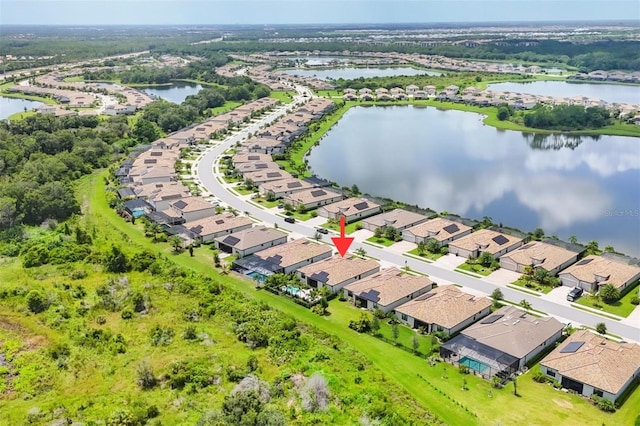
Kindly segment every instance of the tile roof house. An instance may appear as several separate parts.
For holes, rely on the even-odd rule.
[[[267,169],[262,171],[248,172],[244,174],[244,178],[250,180],[254,185],[258,185],[262,184],[266,182],[275,181],[285,179],[291,179],[292,177],[289,173],[283,170],[277,169]]]
[[[234,168],[243,175],[247,173],[269,170],[270,171],[276,170],[280,170],[280,165],[272,161],[263,162],[258,161],[254,162],[250,162],[239,164]]]
[[[192,235],[193,239],[197,239],[201,242],[208,242],[217,237],[239,231],[251,228],[253,224],[252,220],[245,216],[237,216],[231,213],[222,213],[185,223],[184,225]]]
[[[312,188],[314,188],[312,184],[296,178],[290,178],[264,183],[259,186],[259,194],[277,199],[278,199],[291,194]]]
[[[382,208],[377,204],[363,198],[350,198],[318,208],[318,215],[330,219],[337,219],[344,216],[347,223],[351,222],[382,212]]]
[[[228,235],[217,237],[214,240],[216,247],[226,253],[230,253],[242,257],[246,256],[261,250],[281,244],[284,244],[287,240],[287,234],[281,231],[263,226],[258,226],[244,230],[235,232]]]
[[[291,204],[295,209],[302,204],[306,209],[310,209],[334,203],[343,199],[344,197],[342,194],[331,190],[327,188],[309,188],[284,196],[284,202]]]
[[[286,274],[294,272],[295,270],[304,266],[330,257],[333,251],[331,246],[324,244],[319,244],[304,238],[300,238],[277,246],[258,251],[248,256],[234,260],[234,269],[245,272],[257,272],[267,276],[271,273],[282,273]]]
[[[168,210],[172,210],[177,215],[183,218],[187,222],[194,221],[205,217],[215,215],[215,207],[200,197],[187,197],[176,200],[170,202]]]
[[[535,317],[513,306],[505,306],[480,321],[461,331],[461,333],[441,346],[441,356],[446,360],[455,364],[463,364],[479,373],[485,378],[496,376],[504,378],[521,369],[538,354],[554,344],[561,336],[564,325],[552,317]]]
[[[561,270],[576,262],[578,257],[579,253],[570,251],[564,248],[554,245],[537,241],[533,241],[522,246],[500,257],[500,266],[505,269],[520,273],[524,273],[525,267],[530,266],[536,268],[542,268],[548,271],[550,274],[555,275]]]
[[[563,388],[572,390],[587,397],[594,395],[615,401],[624,393],[634,380],[640,377],[640,345],[632,343],[619,343],[608,340],[587,330],[580,330],[575,332],[570,336],[540,362],[541,372],[561,383]]]
[[[401,231],[429,220],[426,216],[416,213],[401,209],[395,209],[376,215],[372,216],[362,221],[363,228],[373,232],[378,228],[385,228],[389,226]]]
[[[640,279],[640,267],[636,265],[631,265],[603,256],[589,255],[558,274],[562,285],[573,287],[579,287],[586,291],[593,292],[599,291],[600,286],[607,284],[611,284],[620,290],[624,289],[631,284]]]
[[[438,217],[419,224],[403,231],[403,240],[413,242],[417,244],[422,243],[426,243],[428,240],[433,239],[439,242],[442,247],[456,239],[468,235],[472,232],[472,228],[461,223],[452,221],[444,218]]]
[[[521,246],[524,242],[523,238],[513,236],[487,229],[482,229],[449,243],[449,253],[467,258],[470,257],[477,258],[482,252],[487,252],[496,258]]]
[[[136,187],[132,187],[137,197],[144,199],[157,211],[161,211],[166,210],[171,202],[189,196],[189,188],[185,186],[181,182],[177,182],[153,183]]]
[[[438,286],[425,294],[396,308],[396,317],[413,328],[425,327],[426,332],[433,332],[442,331],[449,335],[454,334],[491,313],[492,302],[489,298],[474,296],[464,292],[454,285]]]
[[[363,259],[357,256],[347,257],[335,256],[327,259],[298,269],[297,275],[310,286],[316,288],[328,287],[332,293],[337,293],[346,285],[376,273],[380,271],[380,266],[376,261],[369,259]]]
[[[252,153],[240,153],[232,156],[232,163],[235,168],[238,164],[256,162],[261,162],[272,161],[272,156],[268,154]]]
[[[398,306],[427,292],[432,289],[433,283],[430,279],[422,275],[416,276],[405,273],[397,268],[393,267],[381,271],[375,274],[345,286],[344,289],[348,297],[355,303],[359,303],[361,307],[371,310],[378,308],[385,312],[389,312]]]

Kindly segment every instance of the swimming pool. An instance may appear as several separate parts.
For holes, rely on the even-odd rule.
[[[295,287],[289,286],[285,286],[286,291],[290,294],[294,296],[298,296],[299,292],[300,294],[300,289]]]
[[[481,362],[471,358],[465,357],[464,357],[460,359],[459,363],[460,365],[464,365],[470,368],[471,369],[479,372],[482,373],[489,369],[489,366]]]
[[[246,275],[252,279],[261,283],[265,282],[266,276],[257,272],[253,271],[250,272],[246,274]]]

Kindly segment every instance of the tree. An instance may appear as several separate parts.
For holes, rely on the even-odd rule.
[[[533,277],[535,281],[539,283],[539,284],[546,285],[549,281],[551,277],[550,273],[545,269],[540,267],[539,267],[534,270],[534,272]]]
[[[180,236],[174,235],[169,238],[169,242],[174,249],[176,253],[182,250],[183,243],[184,241]]]
[[[161,225],[155,222],[151,222],[149,226],[149,232],[152,234],[154,242],[158,240],[158,234],[162,233],[163,229]]]
[[[603,322],[601,322],[596,324],[596,330],[598,333],[603,335],[607,333],[607,328],[605,323]]]
[[[221,266],[221,262],[220,257],[218,252],[216,250],[213,255],[214,266],[217,268],[218,268]]]
[[[497,116],[498,120],[503,121],[508,119],[510,115],[509,111],[506,107],[502,106],[504,107],[500,107],[498,110]]]
[[[351,193],[352,196],[356,196],[360,195],[360,191],[359,187],[355,184],[354,183],[350,189]]]
[[[440,243],[435,239],[432,238],[427,241],[426,246],[426,250],[429,252],[434,254],[439,252],[440,247]]]
[[[105,257],[104,260],[105,269],[109,272],[118,273],[126,272],[128,270],[129,264],[128,260],[126,256],[119,247],[112,245]]]
[[[493,263],[494,259],[494,258],[490,253],[486,252],[482,252],[478,258],[477,261],[480,265],[488,267]]]
[[[379,334],[380,326],[380,322],[377,316],[374,315],[373,319],[372,319],[370,327],[372,332],[373,332],[374,336],[378,336]]]
[[[513,385],[513,394],[514,396],[518,396],[517,387],[517,378],[515,375],[512,379]]]
[[[568,239],[568,241],[572,244],[577,244],[578,242],[577,237],[575,235],[571,235]]]
[[[522,300],[521,300],[519,304],[522,308],[526,310],[530,310],[532,307],[530,303],[526,300],[524,299]]]
[[[491,294],[491,298],[496,301],[499,301],[504,299],[504,297],[502,292],[499,288],[495,288]]]
[[[380,239],[378,238],[382,238],[384,231],[382,227],[377,227],[374,232],[374,237]]]
[[[544,236],[545,234],[543,229],[538,227],[538,228],[535,229],[532,234],[532,237],[537,240],[541,240]]]
[[[593,240],[590,240],[586,247],[586,253],[590,255],[595,255],[599,254],[599,245],[597,241]]]
[[[137,370],[137,382],[138,386],[144,390],[151,389],[157,385],[157,380],[149,364],[145,361],[144,361],[138,365]]]
[[[621,295],[619,290],[611,284],[606,284],[600,288],[599,294],[601,298],[605,303],[610,304],[615,302],[620,299]]]
[[[150,121],[140,117],[136,123],[133,129],[132,134],[141,144],[145,144],[150,143],[156,140],[160,136],[158,132],[154,123]]]
[[[418,351],[419,345],[419,341],[417,335],[414,334],[412,338],[412,348],[414,353],[417,353]]]
[[[390,226],[386,226],[384,234],[385,238],[391,241],[397,241],[401,236],[400,232],[394,227]]]
[[[364,248],[360,247],[361,248],[356,249],[354,253],[359,256],[362,257],[366,256],[366,250]]]
[[[47,302],[45,298],[39,291],[35,290],[31,290],[26,297],[26,301],[28,309],[32,312],[37,314],[42,312],[47,309]]]
[[[427,249],[426,246],[425,242],[419,242],[417,246],[417,252],[419,256],[422,256]]]
[[[615,250],[613,246],[609,245],[608,245],[604,248],[604,252],[611,253],[615,253]]]
[[[305,383],[302,388],[300,394],[302,405],[304,409],[310,412],[324,411],[328,408],[330,395],[330,391],[326,379],[319,373],[314,373]]]
[[[392,334],[394,341],[397,345],[397,340],[399,336],[399,327],[397,323],[395,321],[392,325]]]

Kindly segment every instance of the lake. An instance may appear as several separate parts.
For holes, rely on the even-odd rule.
[[[194,95],[198,93],[202,89],[202,85],[183,82],[177,82],[166,86],[135,87],[137,89],[141,90],[149,95],[153,95],[171,102],[179,104],[183,102],[187,96]]]
[[[515,92],[547,96],[563,97],[584,96],[601,99],[608,102],[636,104],[640,104],[640,86],[598,83],[573,83],[561,81],[536,81],[519,83],[510,82],[490,84],[488,86],[489,90]]]
[[[42,102],[27,100],[16,98],[0,97],[0,119],[6,119],[10,116],[16,113],[20,112],[24,112],[24,109],[31,110],[40,106],[44,104]]]
[[[341,68],[321,69],[294,69],[282,70],[282,72],[292,75],[298,75],[306,77],[315,77],[322,80],[337,79],[342,78],[348,80],[359,78],[399,76],[402,75],[434,75],[438,76],[443,74],[440,72],[425,70],[421,70],[409,67],[369,67],[365,68],[353,67],[345,67]]]
[[[640,139],[604,135],[599,138],[533,134],[500,130],[484,125],[480,115],[461,111],[447,111],[429,107],[392,106],[388,107],[358,107],[350,109],[311,152],[308,158],[312,172],[344,187],[356,184],[363,192],[429,208],[439,212],[445,211],[476,219],[489,216],[496,222],[528,232],[540,226],[546,233],[565,239],[575,234],[581,242],[598,241],[602,247],[609,245],[629,255],[640,256]]]

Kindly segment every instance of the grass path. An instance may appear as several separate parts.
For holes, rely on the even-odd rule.
[[[197,249],[191,258],[188,253],[172,254],[169,244],[155,244],[143,236],[140,225],[133,226],[119,218],[106,204],[103,179],[107,173],[103,172],[83,179],[77,188],[90,221],[100,226],[112,241],[120,241],[125,248],[139,247],[162,253],[173,258],[180,265],[225,281],[229,285],[251,298],[266,302],[271,306],[342,340],[347,342],[364,355],[390,380],[397,382],[423,406],[448,424],[457,425],[493,424],[497,421],[504,425],[531,424],[574,424],[579,425],[632,424],[637,414],[635,408],[640,406],[640,391],[636,391],[619,411],[612,415],[604,414],[583,399],[554,390],[550,387],[533,382],[530,372],[518,379],[519,398],[512,396],[512,385],[500,390],[492,390],[488,382],[471,375],[464,376],[469,390],[461,390],[463,377],[451,365],[441,364],[431,367],[425,360],[385,342],[368,335],[359,334],[347,327],[349,321],[359,316],[360,312],[347,303],[333,300],[329,306],[330,315],[321,317],[283,297],[277,296],[265,291],[256,291],[253,282],[233,276],[220,276],[212,267],[212,253],[208,245]],[[405,335],[410,330],[402,330]]]

